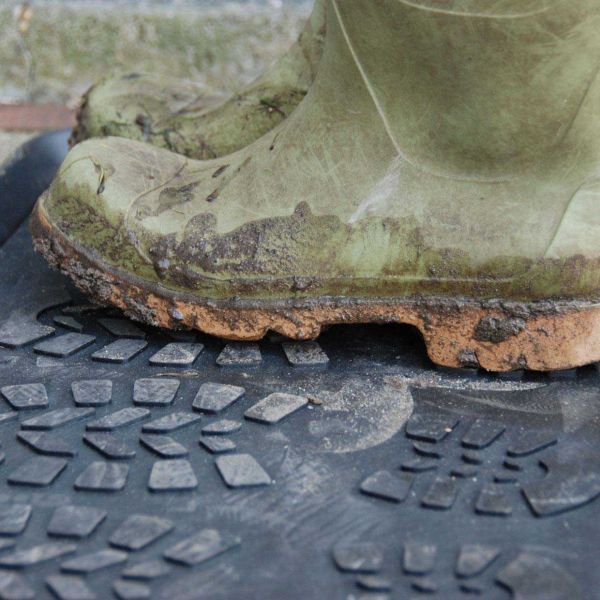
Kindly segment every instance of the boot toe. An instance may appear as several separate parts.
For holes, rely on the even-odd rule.
[[[129,215],[134,208],[136,201],[176,175],[186,163],[185,157],[141,143],[120,138],[92,139],[77,145],[69,152],[43,202],[48,221],[77,246],[96,255],[116,267],[134,268],[134,264],[150,262],[145,260],[141,242],[144,232],[132,225]]]

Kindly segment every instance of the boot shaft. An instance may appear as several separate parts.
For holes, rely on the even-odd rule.
[[[600,96],[597,77],[600,66],[600,0],[498,0],[330,0],[326,59],[321,69],[321,76],[336,78],[342,68],[352,70],[357,85],[366,85],[373,100],[373,110],[377,110],[401,157],[426,169],[461,177],[495,177],[511,173],[556,153],[576,151],[582,157],[588,152],[597,158],[597,140],[600,133]]]

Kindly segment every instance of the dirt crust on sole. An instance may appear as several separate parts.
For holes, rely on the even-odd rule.
[[[600,361],[600,304],[592,302],[568,301],[521,303],[460,298],[423,297],[376,298],[370,299],[326,297],[313,299],[271,300],[213,300],[179,292],[113,268],[68,239],[48,218],[42,201],[38,201],[31,217],[30,226],[36,250],[53,266],[71,278],[78,287],[98,304],[117,307],[133,319],[166,329],[194,329],[230,340],[259,340],[270,330],[300,341],[317,338],[323,326],[338,324],[379,323],[400,323],[414,326],[421,332],[430,358],[436,364],[448,367],[469,367],[501,372],[522,369],[545,371],[568,369]]]

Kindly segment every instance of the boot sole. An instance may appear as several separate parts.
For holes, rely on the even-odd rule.
[[[33,211],[30,224],[36,250],[53,266],[70,277],[81,290],[99,304],[116,306],[132,318],[156,326],[171,329],[197,329],[211,335],[234,340],[259,340],[270,330],[297,340],[315,339],[325,325],[369,323],[400,323],[414,326],[421,332],[430,358],[436,364],[448,367],[480,367],[489,371],[504,372],[519,369],[539,371],[564,370],[600,361],[600,304],[588,301],[543,301],[528,303],[434,297],[415,297],[368,299],[328,297],[274,301],[211,300],[176,291],[125,273],[109,265],[68,239],[61,230],[52,224],[44,208],[42,196]]]

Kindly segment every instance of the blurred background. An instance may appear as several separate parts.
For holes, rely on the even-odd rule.
[[[309,0],[35,0],[28,2],[1,0],[0,5],[0,163],[15,147],[37,132],[68,123],[81,95],[95,81],[113,72],[148,72],[190,78],[206,87],[209,92],[226,92],[235,90],[264,70],[293,43],[311,7]]]

